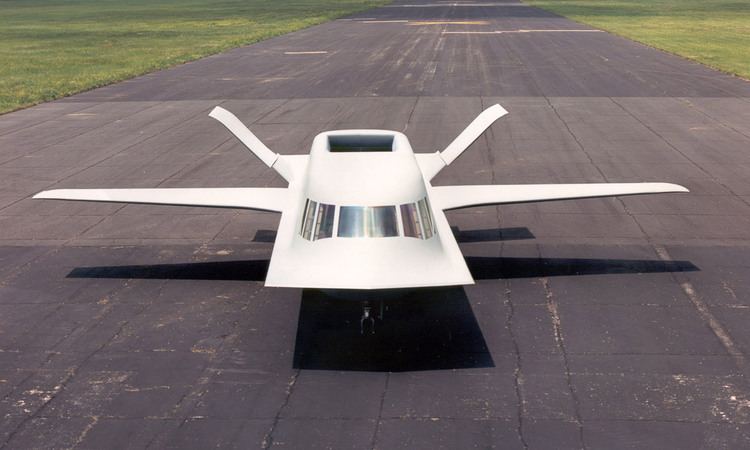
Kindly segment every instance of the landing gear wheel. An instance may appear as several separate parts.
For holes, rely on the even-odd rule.
[[[364,330],[365,328],[365,321],[370,323],[370,334],[375,334],[375,319],[371,315],[371,308],[368,302],[363,307],[363,313],[361,317],[360,324],[360,330],[362,335],[366,334]]]

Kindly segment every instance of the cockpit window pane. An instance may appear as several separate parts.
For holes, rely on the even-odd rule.
[[[358,206],[342,206],[340,209],[338,235],[340,237],[383,237],[398,236],[398,231],[395,206],[362,207]]]
[[[429,209],[428,203],[426,198],[424,198],[418,202],[418,206],[421,218],[423,227],[424,239],[428,239],[433,236],[433,227],[431,215]]]
[[[408,204],[404,204],[400,206],[401,213],[404,232],[404,236],[420,238],[422,237],[421,227],[417,210],[416,205],[412,203]]]
[[[308,198],[305,202],[305,206],[303,210],[302,219],[299,232],[301,236],[302,235],[304,234],[304,230],[306,221],[305,220],[309,206],[310,201]]]
[[[368,208],[370,212],[370,220],[368,224],[368,235],[372,237],[383,237],[398,236],[398,230],[395,206],[385,206],[381,207],[376,207]]]
[[[316,221],[314,237],[315,240],[332,237],[333,227],[334,221],[335,205],[323,204],[321,203],[319,207]]]
[[[339,218],[338,237],[362,237],[366,236],[365,231],[364,207],[344,206],[340,208]]]
[[[302,237],[308,240],[312,239],[311,238],[312,230],[317,206],[317,202],[311,200],[307,200],[307,204],[306,206],[302,228]]]

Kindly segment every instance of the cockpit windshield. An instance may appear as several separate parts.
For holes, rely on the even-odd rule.
[[[300,228],[300,234],[304,239],[313,241],[319,239],[330,238],[334,236],[344,238],[372,238],[404,236],[420,239],[430,239],[434,234],[434,224],[426,197],[415,203],[404,204],[397,206],[339,206],[320,203],[309,199],[307,200]]]
[[[399,236],[398,230],[395,206],[381,206],[373,207],[351,206],[342,206],[340,209],[338,233],[337,237],[384,237]]]

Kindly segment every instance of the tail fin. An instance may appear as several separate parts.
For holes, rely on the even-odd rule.
[[[446,166],[451,164],[455,160],[491,126],[494,122],[508,113],[501,105],[496,104],[485,110],[470,123],[468,127],[457,136],[440,154],[441,157],[444,161]]]
[[[429,155],[429,161],[425,160],[421,165],[425,176],[428,180],[431,179],[445,167],[449,165],[456,159],[490,127],[494,122],[509,113],[501,105],[495,104],[485,110],[470,123],[444,150],[433,155]]]
[[[277,164],[282,159],[279,154],[272,151],[249,130],[235,115],[223,108],[216,106],[208,115],[221,123],[247,148],[265,164],[275,170],[288,181],[291,181],[291,173],[286,164]]]

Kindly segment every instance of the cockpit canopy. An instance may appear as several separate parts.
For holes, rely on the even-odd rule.
[[[435,234],[434,225],[426,196],[415,203],[402,204],[398,206],[339,206],[321,203],[307,198],[299,234],[305,239],[313,241],[320,239],[336,237],[341,238],[371,238],[404,236],[420,239],[429,239]]]
[[[341,206],[382,206],[393,205],[397,208],[402,204],[412,202],[427,195],[424,178],[407,138],[401,133],[383,130],[339,130],[320,133],[314,140],[310,154],[303,189],[306,197],[325,204]]]

